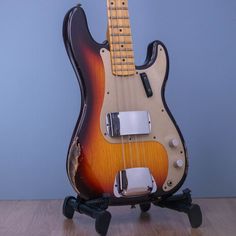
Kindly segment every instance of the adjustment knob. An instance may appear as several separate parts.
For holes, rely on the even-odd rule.
[[[169,142],[169,146],[175,148],[179,146],[179,141],[176,139],[171,139]]]
[[[176,168],[182,168],[184,164],[183,160],[180,159],[176,161],[174,165],[175,165]]]

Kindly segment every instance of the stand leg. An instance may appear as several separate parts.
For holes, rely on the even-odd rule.
[[[202,223],[202,215],[200,207],[196,204],[192,204],[191,192],[189,189],[185,189],[182,194],[175,195],[168,198],[160,202],[154,202],[154,204],[163,208],[167,208],[181,212],[183,212],[187,214],[192,228],[198,228]]]
[[[89,216],[95,219],[95,228],[98,233],[105,236],[108,230],[111,218],[111,216],[110,212],[97,208],[81,203],[78,206],[77,210],[82,214],[88,215]]]
[[[75,211],[78,211],[79,213],[87,215],[95,219],[95,228],[97,232],[101,235],[106,235],[108,230],[111,218],[111,213],[105,210],[108,207],[103,206],[103,208],[97,207],[96,205],[86,204],[88,203],[81,201],[78,197],[77,199],[73,197],[70,196],[65,198],[63,206],[63,214],[66,218],[71,219],[72,219]]]

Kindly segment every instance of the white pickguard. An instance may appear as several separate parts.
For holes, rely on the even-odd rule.
[[[165,148],[167,150],[169,163],[168,174],[166,181],[163,186],[163,191],[169,191],[177,185],[183,177],[186,165],[184,147],[176,128],[168,114],[163,103],[161,92],[162,86],[165,78],[167,66],[167,57],[164,48],[160,45],[158,45],[158,55],[153,65],[146,69],[137,71],[137,74],[131,77],[116,77],[112,74],[110,58],[110,53],[106,48],[101,49],[100,53],[103,60],[105,71],[105,92],[103,105],[100,117],[100,125],[104,138],[111,143],[120,143],[120,138],[112,138],[106,135],[106,123],[105,118],[107,113],[123,111],[149,111],[151,118],[151,122],[152,129],[151,134],[139,136],[137,137],[143,141],[155,141],[161,143]],[[153,97],[148,98],[145,92],[140,76],[144,71],[147,75],[153,92]],[[169,145],[170,140],[177,140],[178,145],[175,149]],[[183,166],[180,168],[176,168],[176,163],[177,159],[183,161]],[[128,137],[124,137],[124,142],[134,142],[128,139]]]

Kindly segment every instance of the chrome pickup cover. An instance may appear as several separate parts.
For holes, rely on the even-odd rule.
[[[131,169],[126,169],[118,172],[118,173],[115,180],[114,189],[114,195],[117,197],[126,197],[137,196],[148,195],[148,194],[156,192],[157,188],[155,181],[153,177],[150,172],[149,168],[129,168]]]
[[[150,116],[149,112],[145,111],[127,111],[123,112],[119,112],[109,113],[106,116],[106,121],[107,133],[112,137],[117,137],[129,135],[139,135],[150,134],[151,132],[151,123]]]

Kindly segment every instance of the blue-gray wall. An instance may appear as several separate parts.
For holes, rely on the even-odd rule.
[[[0,5],[0,199],[24,199],[61,198],[73,192],[67,179],[65,168],[66,153],[72,131],[79,113],[80,103],[80,95],[78,85],[64,48],[61,32],[63,18],[67,10],[76,4],[77,0],[67,0],[63,1],[51,0],[34,1],[30,0],[1,0]],[[190,157],[190,170],[185,186],[191,187],[195,196],[236,196],[236,109],[235,105],[236,97],[236,0],[200,0],[196,1],[182,0],[178,1],[150,0],[130,0],[130,11],[136,58],[137,64],[141,64],[145,58],[147,44],[152,40],[159,39],[165,43],[169,51],[171,65],[169,79],[166,92],[167,101],[185,137],[188,146]],[[93,36],[100,42],[104,41],[106,30],[106,0],[80,0],[87,13],[89,23]]]

